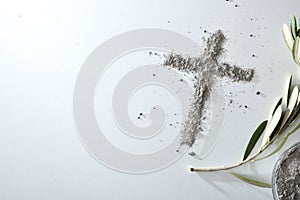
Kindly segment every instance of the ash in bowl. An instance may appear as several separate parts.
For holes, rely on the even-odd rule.
[[[300,143],[298,143],[293,146],[284,152],[280,157],[275,166],[273,173],[272,187],[274,199],[279,200],[299,200],[300,198]]]

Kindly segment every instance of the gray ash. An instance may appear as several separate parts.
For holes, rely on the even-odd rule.
[[[254,69],[243,69],[234,65],[232,66],[226,63],[225,63],[218,67],[216,74],[217,72],[219,77],[225,77],[229,78],[233,81],[237,81],[236,82],[240,81],[244,81],[248,82],[251,81],[254,75]]]
[[[297,143],[297,144],[293,146],[282,155],[277,163],[273,173],[273,193],[275,197],[275,199],[282,200],[299,200],[300,198],[300,143]]]

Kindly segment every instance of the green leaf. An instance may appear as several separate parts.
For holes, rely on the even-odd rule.
[[[298,105],[298,106],[295,110],[295,112],[291,122],[289,123],[292,124],[297,120],[300,118],[300,105]],[[300,96],[299,97],[300,99]]]
[[[291,74],[290,76],[289,82],[288,86],[286,100],[287,105],[288,107],[289,98],[291,94],[292,89],[291,91],[292,82],[293,78]]]
[[[280,104],[277,108],[274,114],[269,122],[268,127],[267,125],[266,129],[264,133],[264,136],[262,141],[261,148],[265,148],[263,147],[269,142],[271,138],[274,134],[274,133],[277,129],[278,126],[281,119],[282,113],[282,105]]]
[[[266,120],[262,122],[256,129],[252,135],[250,139],[246,148],[245,153],[244,151],[243,161],[247,159],[254,147],[260,137],[264,131],[266,126],[268,122],[268,120]]]
[[[294,40],[290,30],[287,24],[283,24],[282,28],[282,32],[284,37],[284,39],[287,45],[291,52],[293,48],[293,46]]]
[[[296,85],[293,89],[292,93],[290,95],[288,105],[288,109],[292,111],[293,111],[296,106],[298,102],[299,90],[297,86]]]
[[[281,133],[288,125],[291,119],[291,117],[293,117],[292,111],[288,109],[285,111],[284,112],[281,122],[280,120],[280,125],[276,133],[273,133],[275,134],[271,137],[273,138],[280,134],[281,134]]]
[[[294,61],[299,65],[300,65],[300,53],[299,44],[300,40],[299,36],[297,36],[293,45],[292,49],[292,53]]]
[[[300,101],[299,96],[300,98],[299,94],[299,90],[297,86],[295,86],[290,98],[291,98],[291,106],[289,106],[290,111],[291,109],[291,114],[287,122],[286,126],[290,125],[295,120],[298,115],[300,107],[299,106],[299,99]],[[296,91],[294,90],[298,90],[298,94],[296,97]],[[297,98],[296,100],[292,98]],[[294,92],[294,97],[293,95]]]
[[[297,107],[295,107],[291,114],[289,118],[286,122],[283,128],[283,130],[294,123],[294,122],[298,120],[300,116],[300,111],[299,113],[300,109],[300,105],[298,103]]]
[[[294,111],[297,106],[298,102],[299,92],[299,90],[297,86],[296,85],[293,89],[292,93],[290,95],[289,100],[287,105],[288,105],[283,117],[279,131],[287,127],[289,123],[293,120],[294,116]]]
[[[235,173],[231,171],[227,171],[227,173],[228,173],[245,182],[249,184],[254,185],[260,187],[267,188],[271,188],[271,185],[267,183],[262,182],[255,180],[250,179],[243,176],[239,174]]]
[[[269,137],[269,138],[268,142],[272,140],[274,138],[281,133],[281,126],[283,122],[284,114],[288,111],[284,111],[280,117],[279,122],[278,120],[277,124]]]
[[[300,99],[300,95],[298,95],[297,104],[298,107],[299,105]]]
[[[272,113],[272,117],[273,116],[278,107],[282,104],[282,98],[283,100],[282,96],[278,101]]]
[[[295,16],[292,16],[291,18],[290,27],[293,38],[295,39],[297,35],[297,20]]]

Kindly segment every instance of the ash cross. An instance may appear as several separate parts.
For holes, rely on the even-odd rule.
[[[192,147],[197,137],[202,130],[201,125],[202,117],[205,105],[205,104],[209,99],[212,89],[217,78],[227,78],[235,83],[240,81],[247,82],[251,81],[254,75],[254,69],[250,68],[244,69],[235,65],[231,65],[225,62],[221,62],[220,59],[224,51],[224,44],[226,39],[221,30],[218,30],[209,37],[206,41],[206,46],[202,55],[198,57],[185,57],[179,54],[172,53],[166,56],[163,65],[176,69],[182,72],[191,73],[195,76],[193,99],[187,116],[188,118],[183,125],[181,141],[181,145],[185,145]]]

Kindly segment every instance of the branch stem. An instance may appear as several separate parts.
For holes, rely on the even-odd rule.
[[[236,168],[245,164],[249,162],[254,162],[256,157],[258,156],[266,149],[277,139],[280,134],[276,135],[271,141],[261,148],[260,149],[257,153],[253,155],[249,158],[238,163],[228,166],[219,167],[207,168],[198,168],[190,167],[190,171],[193,172],[211,172],[227,170],[231,169]],[[281,131],[283,132],[285,129]]]

